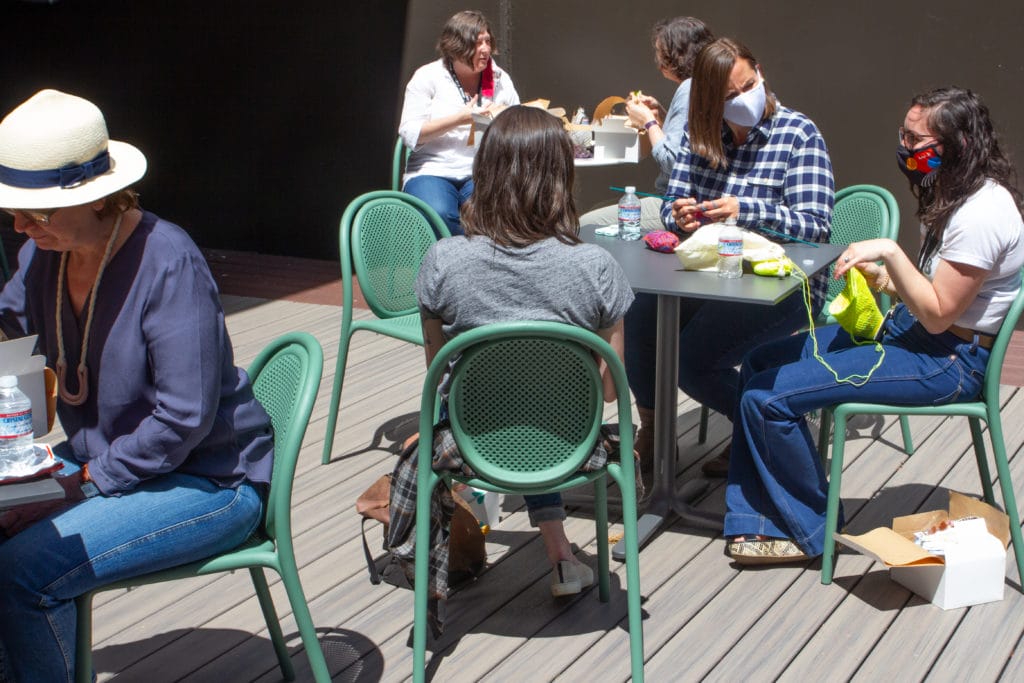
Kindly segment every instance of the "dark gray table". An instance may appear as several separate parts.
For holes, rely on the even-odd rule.
[[[581,235],[583,241],[605,247],[621,265],[634,291],[657,294],[656,365],[654,457],[654,473],[652,490],[647,507],[638,522],[639,543],[642,547],[673,512],[686,523],[706,528],[722,530],[723,515],[695,510],[688,503],[707,489],[707,482],[700,480],[687,481],[680,490],[676,491],[676,415],[678,407],[679,301],[681,297],[773,305],[801,289],[800,279],[794,277],[778,278],[759,277],[748,273],[737,279],[718,278],[715,272],[685,271],[676,256],[652,251],[640,240],[630,242],[594,234],[594,227],[582,228]],[[786,254],[810,277],[833,263],[846,246],[822,244],[815,246],[794,243],[785,245]],[[613,558],[624,559],[624,548],[621,542],[613,548]]]
[[[64,489],[50,476],[41,479],[25,482],[0,484],[0,510],[9,508],[28,503],[65,498]]]

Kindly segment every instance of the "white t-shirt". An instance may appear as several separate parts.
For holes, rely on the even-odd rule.
[[[994,181],[989,180],[965,202],[950,218],[937,253],[925,264],[924,273],[931,280],[934,276],[937,259],[977,267],[990,271],[977,297],[955,323],[959,326],[989,334],[996,334],[1021,285],[1021,270],[1024,265],[1024,222],[1009,191]],[[927,231],[922,225],[922,242]]]
[[[413,150],[407,162],[403,183],[418,175],[429,175],[457,179],[468,178],[472,173],[472,165],[476,147],[468,144],[471,125],[458,126],[419,146],[418,139],[422,125],[427,121],[458,113],[466,106],[460,90],[441,58],[417,69],[406,88],[399,133],[408,148]],[[491,61],[494,73],[494,95],[492,100],[477,103],[512,105],[519,104],[519,96],[508,74]],[[476,93],[466,93],[470,98]]]

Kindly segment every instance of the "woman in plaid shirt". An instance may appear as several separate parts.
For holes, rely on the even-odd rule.
[[[835,187],[826,143],[814,123],[802,114],[782,106],[766,84],[760,66],[747,47],[723,37],[703,48],[695,63],[688,124],[669,184],[661,216],[667,228],[687,236],[703,224],[734,218],[740,227],[755,230],[760,226],[804,241],[828,242]],[[685,300],[680,301],[679,387],[693,399],[731,418],[740,385],[737,367],[746,353],[761,343],[792,334],[806,324],[807,316],[802,297],[791,297],[773,307],[717,301]],[[643,463],[650,463],[654,400],[656,296],[639,293],[625,321],[626,336],[625,361],[630,383],[638,405],[642,426],[637,445]],[[705,475],[726,476],[728,465],[728,450],[704,466]],[[823,304],[827,274],[812,279],[815,314]]]

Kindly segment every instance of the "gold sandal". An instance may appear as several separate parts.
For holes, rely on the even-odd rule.
[[[734,539],[727,544],[728,553],[736,563],[746,565],[757,565],[801,562],[811,559],[790,539],[767,538],[738,541]]]

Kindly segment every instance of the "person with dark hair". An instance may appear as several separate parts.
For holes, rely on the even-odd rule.
[[[29,238],[18,253],[18,270],[0,292],[0,331],[8,338],[38,335],[37,348],[58,378],[57,413],[68,441],[54,449],[63,464],[65,500],[28,504],[0,513],[0,680],[57,682],[74,679],[76,626],[75,598],[102,585],[210,557],[242,544],[258,526],[273,467],[273,438],[270,419],[255,397],[247,372],[236,367],[217,288],[202,253],[183,229],[141,208],[132,185],[144,176],[148,165],[142,152],[130,143],[109,139],[104,117],[94,103],[66,93],[43,89],[0,121],[0,206],[13,217],[13,229]]]
[[[715,38],[710,30],[700,19],[684,16],[660,21],[654,26],[651,36],[657,66],[663,77],[678,85],[667,111],[654,96],[646,95],[631,95],[625,106],[632,125],[647,135],[651,144],[651,154],[659,166],[659,173],[654,183],[657,194],[663,195],[667,190],[670,175],[679,152],[687,119],[694,62],[699,51]],[[662,230],[660,211],[662,202],[659,197],[641,197],[641,225],[644,230]],[[617,204],[590,211],[580,218],[582,226],[615,224],[617,220]]]
[[[473,112],[487,112],[519,103],[519,97],[509,75],[494,64],[493,55],[497,54],[497,44],[486,18],[480,11],[468,10],[456,13],[445,24],[437,45],[441,58],[417,69],[407,86],[398,134],[411,151],[403,178],[403,190],[423,200],[438,212],[453,235],[462,234],[459,209],[473,192],[472,165],[476,148],[470,139]]]
[[[622,319],[634,298],[629,283],[616,261],[602,248],[581,242],[573,192],[574,162],[571,143],[559,120],[546,112],[532,107],[514,106],[499,114],[485,132],[474,166],[475,192],[462,210],[466,235],[441,240],[432,246],[422,262],[416,286],[422,318],[427,366],[446,341],[461,333],[488,323],[517,320],[538,320],[572,324],[596,332],[622,355]],[[553,565],[552,591],[555,596],[576,593],[593,582],[593,572],[574,557],[563,527],[565,514],[559,493],[525,497],[532,524],[540,528],[549,562]],[[605,400],[615,400],[615,389],[604,367]]]
[[[950,86],[914,97],[898,134],[897,161],[918,200],[922,245],[916,263],[890,238],[851,243],[837,260],[836,279],[857,268],[871,287],[900,299],[883,325],[881,362],[874,344],[856,345],[840,326],[820,327],[815,333],[823,362],[814,357],[814,340],[806,333],[763,345],[748,355],[742,369],[743,391],[735,412],[732,457],[726,494],[725,534],[728,551],[737,563],[756,564],[797,561],[822,554],[828,484],[804,415],[820,408],[850,401],[904,405],[938,405],[975,400],[981,391],[992,341],[1020,288],[1024,257],[1022,201],[1013,165],[1002,152],[987,108],[972,91]],[[836,380],[857,374],[862,376],[855,382]],[[878,364],[864,381],[862,375]]]
[[[780,104],[767,86],[761,67],[747,47],[724,37],[709,43],[695,59],[688,123],[661,212],[664,225],[686,237],[703,224],[734,219],[740,227],[754,230],[765,227],[777,234],[812,242],[828,242],[835,188],[826,142],[811,119]],[[730,417],[740,385],[737,367],[744,355],[760,343],[791,334],[806,324],[808,314],[802,298],[793,296],[771,307],[722,301],[684,300],[680,301],[679,388],[696,401]],[[641,419],[641,463],[649,463],[654,407],[656,296],[641,293],[626,318],[626,367]],[[728,448],[701,468],[707,476],[725,476],[728,465]],[[827,274],[813,279],[813,305],[816,311],[823,305]]]

